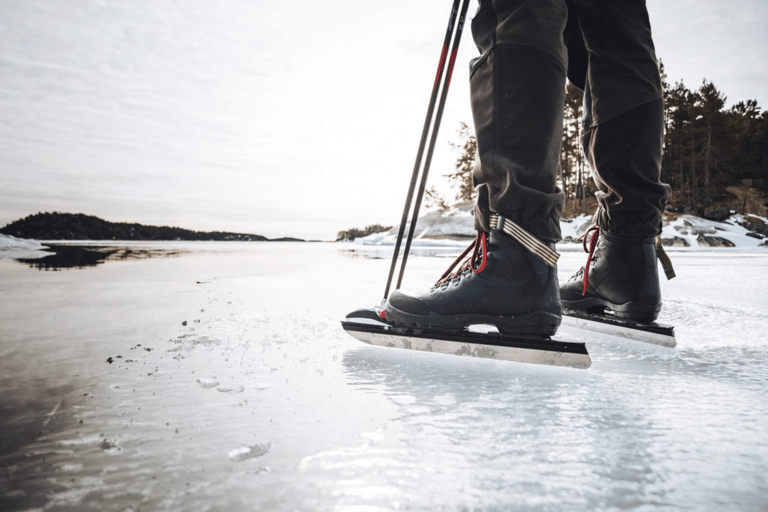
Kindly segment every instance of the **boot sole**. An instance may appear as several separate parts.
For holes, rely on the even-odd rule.
[[[661,305],[655,306],[633,302],[628,302],[624,304],[616,304],[600,298],[591,297],[573,301],[562,300],[563,307],[583,311],[589,313],[604,314],[606,309],[610,310],[619,318],[641,323],[650,323],[656,320],[661,309]]]
[[[496,327],[501,334],[549,337],[556,333],[561,323],[561,316],[551,313],[537,312],[517,317],[510,317],[478,314],[434,315],[425,316],[419,315],[414,315],[398,310],[387,303],[386,310],[386,321],[398,325],[407,327],[455,333],[460,332],[472,325],[491,325]]]

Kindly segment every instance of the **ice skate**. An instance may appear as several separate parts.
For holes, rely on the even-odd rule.
[[[391,294],[384,310],[384,319],[395,325],[435,331],[457,332],[476,324],[494,325],[501,334],[547,337],[555,334],[560,324],[562,311],[558,290],[558,280],[555,266],[558,256],[552,244],[545,244],[507,220],[507,226],[512,226],[518,236],[514,237],[498,229],[493,229],[490,233],[480,232],[475,241],[428,291],[418,294],[407,293],[397,290]],[[506,224],[503,217],[494,216],[496,226]]]
[[[561,298],[564,306],[570,309],[592,312],[603,312],[606,308],[620,318],[641,322],[651,322],[656,319],[661,308],[661,296],[656,259],[655,238],[635,238],[621,237],[592,228],[585,239],[585,247],[588,241],[592,245],[588,262],[567,282],[560,288]]]
[[[355,338],[373,345],[577,368],[588,368],[592,362],[583,343],[552,340],[550,336],[556,332],[561,320],[561,310],[555,266],[558,256],[551,246],[532,237],[503,217],[493,216],[491,233],[480,232],[475,241],[456,261],[431,289],[421,294],[410,294],[395,290],[381,308],[360,309],[348,314],[342,324],[343,328]]]
[[[585,251],[589,253],[588,261],[572,278],[560,287],[560,294],[568,325],[604,332],[622,337],[673,347],[675,343],[673,328],[655,323],[662,306],[657,257],[663,260],[669,278],[674,275],[666,255],[658,255],[655,237],[624,237],[605,232],[595,226],[586,233],[584,240]],[[587,325],[585,321],[603,324],[597,328]]]

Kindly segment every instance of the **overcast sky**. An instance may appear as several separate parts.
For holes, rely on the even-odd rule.
[[[411,172],[451,2],[447,0],[364,2],[357,0],[222,0],[215,2],[204,0],[0,0],[0,226],[38,211],[82,212],[110,220],[314,239],[333,239],[339,230],[376,223],[391,224],[398,222]],[[682,79],[693,90],[707,77],[728,97],[727,105],[755,98],[763,109],[768,101],[768,1],[650,0],[648,4],[657,49],[672,83]],[[468,95],[468,62],[477,52],[466,29],[431,174],[438,187],[456,156],[447,143],[456,140],[460,121],[471,123]]]

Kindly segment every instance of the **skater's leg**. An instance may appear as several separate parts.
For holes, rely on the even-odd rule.
[[[620,317],[645,322],[655,320],[661,307],[661,297],[656,259],[655,236],[660,233],[662,215],[671,187],[660,182],[663,132],[663,110],[660,81],[647,14],[643,1],[576,0],[579,20],[589,55],[589,70],[585,89],[582,134],[583,149],[597,186],[598,212],[596,219],[599,229],[593,236],[600,236],[586,266],[561,288],[561,297],[566,307],[585,310],[608,308]]]
[[[477,138],[479,158],[474,171],[474,181],[478,194],[476,209],[476,228],[488,232],[490,215],[494,212],[502,214],[538,238],[552,242],[560,239],[559,218],[565,196],[556,184],[562,136],[564,93],[567,58],[563,35],[568,13],[564,0],[535,0],[491,1],[480,1],[479,9],[472,23],[472,33],[481,55],[472,62],[470,79],[471,101]]]
[[[651,237],[660,233],[662,213],[671,188],[660,181],[663,135],[663,109],[661,83],[644,0],[576,0],[577,13],[589,56],[589,61],[582,130],[583,150],[592,170],[600,206],[597,221],[602,230],[624,236]]]
[[[420,294],[410,294],[397,290],[390,296],[384,312],[387,320],[396,324],[436,330],[459,330],[470,324],[483,323],[496,325],[503,334],[553,335],[562,321],[554,244],[560,237],[559,218],[564,196],[555,184],[562,134],[564,92],[567,57],[563,39],[567,10],[564,0],[482,0],[472,24],[473,37],[482,54],[471,65],[471,100],[478,144],[479,161],[473,174],[478,194],[475,219],[479,234],[468,260],[442,277],[431,290]]]

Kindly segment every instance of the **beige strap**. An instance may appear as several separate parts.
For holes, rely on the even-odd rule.
[[[664,249],[662,245],[660,236],[656,236],[656,244],[657,256],[662,265],[662,267],[668,280],[670,280],[676,276],[672,264],[671,260]]]
[[[490,218],[491,228],[500,230],[511,236],[525,247],[538,256],[549,266],[555,267],[560,255],[516,224],[510,220],[498,214],[492,214]]]

